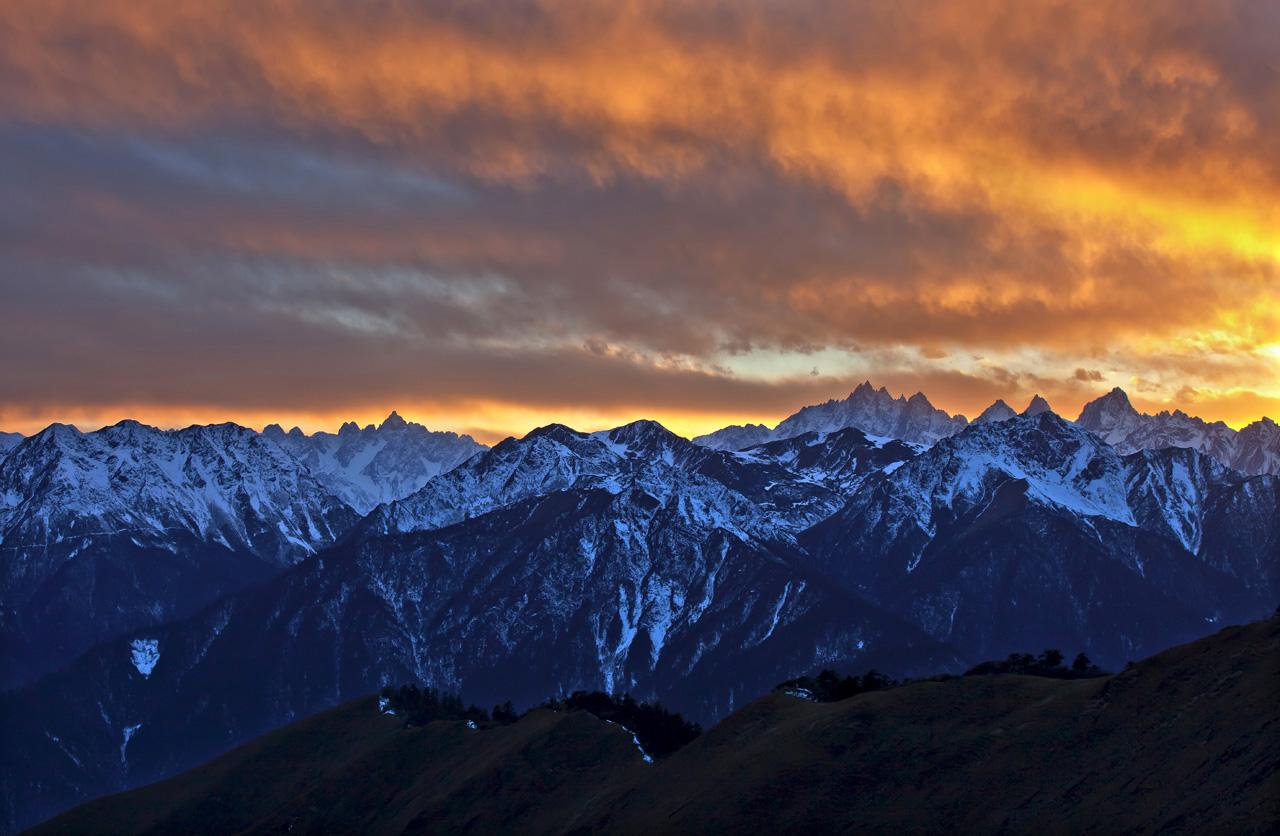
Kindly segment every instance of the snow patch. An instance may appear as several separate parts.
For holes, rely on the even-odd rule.
[[[135,639],[130,642],[130,656],[133,665],[144,678],[149,678],[160,656],[158,639]]]
[[[653,763],[653,758],[645,751],[636,734],[629,729],[614,721],[608,720],[604,721],[610,724],[618,726],[621,729],[631,735],[633,743],[641,755],[645,763]]]

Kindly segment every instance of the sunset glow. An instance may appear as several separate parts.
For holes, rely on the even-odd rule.
[[[776,421],[803,404],[842,396],[863,379],[973,417],[998,396],[1018,406],[1039,391],[1066,417],[1112,386],[1124,386],[1140,410],[1179,409],[1237,426],[1280,411],[1280,69],[1274,50],[1280,7],[1268,2],[1135,4],[562,2],[458,4],[14,1],[0,7],[0,239],[4,254],[0,286],[0,429],[32,432],[57,419],[92,428],[127,416],[164,426],[225,421],[334,430],[342,421],[377,422],[389,412],[491,442],[555,420],[590,430],[649,416],[686,435],[746,421]]]

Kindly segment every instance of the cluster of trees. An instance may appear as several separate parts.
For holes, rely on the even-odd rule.
[[[1055,649],[1047,649],[1038,656],[1016,653],[1010,654],[1006,660],[984,662],[967,671],[964,676],[1000,674],[1019,674],[1064,679],[1090,678],[1104,675],[1104,671],[1099,668],[1083,653],[1079,653],[1069,667],[1064,664],[1065,658],[1061,652]]]
[[[874,670],[869,671],[862,676],[846,676],[842,677],[832,670],[825,669],[815,676],[807,676],[789,680],[778,685],[775,690],[802,692],[817,702],[835,702],[850,698],[859,694],[895,687],[900,683]]]
[[[421,726],[436,720],[468,720],[478,724],[493,722],[504,724],[515,722],[519,717],[510,701],[494,707],[491,713],[477,706],[464,704],[460,695],[445,692],[429,687],[419,689],[415,684],[396,687],[388,686],[382,689],[379,695],[387,701],[387,705],[396,715],[404,717],[407,726]]]
[[[635,735],[647,754],[657,758],[674,752],[701,734],[701,727],[666,709],[659,703],[651,704],[637,701],[629,694],[613,696],[600,692],[576,691],[566,699],[550,699],[540,707],[561,711],[586,711],[601,719],[616,723]],[[486,725],[515,723],[522,716],[510,701],[494,706],[490,712],[474,705],[466,705],[460,695],[410,684],[383,688],[379,696],[385,700],[385,706],[404,719],[407,726],[421,726],[436,720],[463,720]]]
[[[601,692],[576,691],[567,698],[548,700],[542,707],[564,711],[586,711],[601,719],[615,723],[633,733],[646,753],[656,758],[672,753],[690,742],[702,733],[701,727],[696,723],[686,721],[680,714],[667,710],[659,703],[638,702],[629,694],[614,696]]]

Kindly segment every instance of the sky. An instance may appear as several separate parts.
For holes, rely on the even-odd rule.
[[[1069,418],[1089,399],[1120,385],[1143,410],[1177,408],[1238,427],[1280,408],[1280,3],[1261,0],[1142,3],[973,0],[969,2],[407,2],[164,0],[9,0],[0,6],[0,428],[30,433],[57,419],[91,429],[128,416],[165,427],[227,420],[334,430],[342,420],[377,421],[389,412],[491,441],[555,420],[589,430],[648,416],[688,435],[743,421],[775,422],[802,405],[842,396],[863,379],[973,417],[998,396],[1019,407],[1037,391]]]

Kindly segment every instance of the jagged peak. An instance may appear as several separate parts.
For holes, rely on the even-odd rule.
[[[1131,402],[1125,390],[1118,386],[1111,390],[1099,400],[1103,400],[1120,402],[1131,406]]]
[[[354,421],[346,421],[339,427],[338,435],[341,436],[359,433],[361,430],[360,426]]]
[[[408,426],[408,422],[400,416],[394,409],[383,421],[378,428],[380,430],[390,430],[402,429]]]
[[[992,422],[1008,420],[1018,415],[1003,399],[997,399],[980,414],[973,422],[975,424],[983,424]]]
[[[1035,416],[1047,412],[1052,412],[1052,408],[1047,400],[1037,393],[1033,397],[1021,414],[1024,416]]]
[[[1104,420],[1109,417],[1132,414],[1137,415],[1137,411],[1132,405],[1126,392],[1119,387],[1115,387],[1108,393],[1086,404],[1083,408],[1077,421],[1091,430],[1103,429]]]

